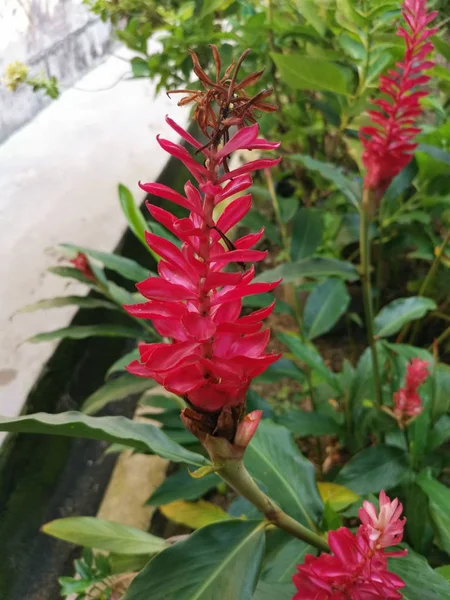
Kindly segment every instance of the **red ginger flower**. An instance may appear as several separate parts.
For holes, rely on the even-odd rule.
[[[242,128],[220,149],[214,146],[207,148],[167,117],[168,124],[185,140],[205,157],[205,165],[199,164],[184,147],[158,137],[159,145],[170,154],[181,160],[197,181],[198,189],[189,180],[185,186],[185,196],[162,184],[154,183],[139,184],[146,192],[173,202],[187,209],[190,215],[181,219],[158,207],[148,204],[151,215],[182,241],[181,249],[162,237],[146,232],[147,243],[162,259],[158,265],[159,277],[151,277],[137,285],[139,292],[150,301],[125,307],[131,315],[152,320],[155,328],[162,336],[172,339],[172,343],[140,344],[140,361],[134,361],[128,367],[129,372],[142,377],[153,378],[169,391],[182,396],[192,405],[204,411],[215,411],[243,404],[251,379],[264,371],[279,355],[265,353],[271,331],[262,328],[262,321],[273,311],[274,303],[246,316],[240,316],[243,297],[273,290],[280,283],[252,283],[255,271],[253,266],[242,272],[223,271],[231,263],[246,263],[264,260],[267,253],[251,249],[262,237],[263,231],[242,236],[229,250],[221,244],[228,231],[246,215],[251,206],[251,195],[243,195],[232,201],[216,221],[212,212],[219,203],[249,188],[252,183],[251,172],[276,165],[280,159],[257,159],[221,175],[220,170],[229,155],[240,149],[272,150],[280,145],[258,138],[258,125]]]
[[[360,136],[364,149],[362,159],[367,171],[364,181],[364,187],[377,193],[379,199],[389,186],[392,180],[412,159],[412,154],[417,145],[413,140],[421,130],[414,126],[417,118],[421,113],[420,99],[429,93],[422,88],[431,78],[422,72],[432,67],[435,63],[425,58],[433,51],[433,45],[428,38],[437,32],[437,28],[427,28],[428,24],[438,15],[437,11],[427,13],[426,0],[404,0],[402,14],[407,27],[399,27],[397,34],[405,39],[406,47],[404,59],[396,64],[397,68],[389,70],[387,75],[380,76],[380,89],[389,99],[376,99],[374,103],[380,108],[368,111],[372,119],[373,125],[360,128]]]
[[[404,422],[410,418],[419,415],[423,409],[422,402],[417,390],[420,385],[426,380],[430,373],[428,369],[429,363],[419,358],[413,358],[407,366],[405,381],[405,386],[399,389],[394,395],[394,415],[400,422]]]
[[[84,253],[79,252],[73,260],[72,258],[69,262],[88,279],[95,280],[95,277],[92,270],[88,260]]]
[[[392,600],[401,599],[402,595],[397,591],[406,585],[399,577],[387,570],[387,556],[403,556],[407,551],[393,552],[385,552],[384,548],[392,543],[399,543],[402,539],[405,520],[399,519],[403,507],[396,498],[392,503],[382,490],[380,497],[380,514],[376,514],[375,507],[370,503],[366,503],[360,513],[362,524],[355,535],[345,527],[329,532],[328,539],[332,555],[324,553],[318,557],[307,555],[304,564],[297,567],[298,573],[294,575],[293,581],[299,591],[292,600]]]

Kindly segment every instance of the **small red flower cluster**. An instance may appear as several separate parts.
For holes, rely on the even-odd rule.
[[[84,253],[79,252],[73,260],[72,258],[69,262],[79,271],[87,278],[91,280],[96,280],[88,260]]]
[[[413,417],[419,415],[423,409],[422,402],[417,390],[422,383],[426,380],[430,373],[428,369],[429,363],[419,358],[414,358],[408,363],[407,367],[404,387],[401,387],[394,395],[394,415],[399,419],[403,419]]]
[[[402,594],[397,591],[406,585],[399,577],[387,570],[387,556],[404,556],[408,551],[386,552],[385,548],[399,543],[402,539],[406,519],[399,519],[403,508],[396,498],[392,503],[382,490],[379,499],[380,510],[378,515],[374,505],[368,501],[364,502],[359,514],[362,523],[355,535],[345,527],[329,532],[328,539],[332,555],[323,553],[318,557],[307,555],[304,564],[297,567],[298,573],[292,577],[298,591],[292,600],[394,600],[402,598]]]
[[[159,145],[170,154],[181,160],[198,182],[198,189],[189,180],[184,187],[185,196],[160,183],[139,184],[146,192],[170,201],[188,210],[189,216],[181,219],[155,205],[147,204],[150,214],[182,242],[181,249],[162,237],[146,232],[147,243],[162,259],[158,264],[159,277],[151,277],[137,285],[139,292],[151,301],[125,307],[132,316],[152,320],[155,329],[163,336],[171,339],[172,343],[140,344],[140,361],[134,361],[128,367],[129,372],[142,377],[152,378],[171,392],[185,397],[192,405],[205,411],[219,411],[225,407],[243,404],[251,380],[278,359],[280,355],[264,353],[270,337],[269,329],[262,330],[262,320],[272,312],[275,303],[245,316],[240,316],[244,297],[273,290],[280,283],[252,283],[255,271],[253,266],[237,273],[223,270],[231,263],[247,263],[263,260],[268,253],[251,249],[261,238],[264,232],[248,234],[231,243],[225,234],[247,214],[251,207],[251,195],[243,195],[229,202],[216,222],[213,211],[218,204],[247,189],[252,185],[251,172],[273,166],[281,160],[263,158],[249,162],[231,171],[226,166],[228,157],[237,150],[245,149],[272,150],[280,146],[258,137],[258,124],[241,128],[222,148],[212,145],[206,148],[168,117],[167,123],[189,144],[204,155],[205,163],[201,164],[182,146],[158,137]]]
[[[365,189],[375,190],[379,198],[385,192],[394,177],[411,161],[413,152],[417,145],[413,140],[421,130],[413,125],[422,111],[420,103],[421,98],[428,95],[428,91],[419,88],[428,82],[430,78],[422,72],[432,67],[434,63],[426,58],[433,49],[433,45],[428,38],[437,32],[437,28],[427,28],[428,24],[437,16],[437,11],[427,13],[426,0],[404,0],[402,14],[407,27],[399,27],[397,34],[405,39],[406,49],[404,59],[396,64],[397,68],[389,70],[387,75],[380,76],[380,89],[390,99],[378,99],[373,102],[380,108],[368,112],[374,124],[360,129],[362,143],[365,149],[362,158],[367,171],[364,182]]]

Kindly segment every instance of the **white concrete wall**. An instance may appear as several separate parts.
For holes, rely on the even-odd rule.
[[[83,73],[99,61],[108,51],[111,45],[111,27],[92,14],[82,0],[0,0],[0,76],[3,75],[6,65],[16,60],[20,60],[30,66],[32,75],[56,76],[63,87],[71,84]],[[13,94],[0,85],[0,142],[26,122],[51,101],[42,92],[35,93],[27,86],[23,86]]]
[[[18,308],[41,299],[59,295],[86,293],[82,287],[45,272],[47,267],[55,264],[55,258],[47,249],[59,243],[68,242],[108,251],[113,251],[126,226],[117,198],[117,184],[121,182],[128,186],[140,201],[144,195],[137,185],[138,180],[155,180],[164,166],[167,156],[156,142],[155,135],[161,132],[175,141],[176,137],[166,124],[163,117],[168,113],[181,124],[186,124],[188,111],[177,107],[175,99],[169,100],[164,93],[155,98],[153,85],[147,80],[140,79],[130,81],[122,80],[117,85],[99,92],[83,92],[78,89],[69,90],[0,146],[0,415],[11,416],[19,414],[30,390],[44,364],[55,348],[56,343],[29,344],[24,341],[35,333],[67,326],[76,310],[68,308],[11,316]],[[112,56],[77,83],[77,88],[90,89],[107,88],[126,74],[130,68],[128,62]],[[121,50],[121,57],[129,57],[127,50]]]

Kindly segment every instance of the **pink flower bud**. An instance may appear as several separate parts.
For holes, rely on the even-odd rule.
[[[238,425],[236,434],[234,444],[241,447],[246,448],[254,435],[263,415],[263,410],[256,410],[247,414]]]

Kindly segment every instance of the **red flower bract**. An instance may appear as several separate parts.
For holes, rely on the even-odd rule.
[[[387,570],[387,556],[403,556],[407,551],[385,552],[384,548],[389,545],[398,543],[402,540],[404,526],[406,519],[399,519],[403,508],[396,498],[392,503],[383,490],[379,497],[380,507],[379,515],[372,503],[366,502],[360,512],[362,523],[355,535],[345,527],[329,532],[328,539],[332,555],[322,554],[318,557],[307,555],[304,564],[297,567],[298,572],[292,579],[298,590],[293,600],[394,600],[403,598],[398,590],[406,584],[396,575]]]
[[[79,252],[76,257],[70,260],[69,262],[88,279],[95,280],[95,277],[93,273],[92,269],[89,263],[88,259],[84,253]]]
[[[243,264],[263,260],[267,253],[252,249],[263,233],[249,234],[231,243],[225,235],[251,208],[251,195],[243,195],[231,201],[216,221],[214,215],[215,205],[249,188],[252,183],[251,172],[278,164],[279,159],[258,159],[224,173],[223,164],[232,152],[242,149],[275,149],[280,145],[258,138],[258,124],[242,128],[222,147],[201,148],[202,144],[168,118],[167,123],[192,146],[203,153],[206,162],[200,164],[184,147],[164,139],[157,138],[161,147],[184,163],[197,182],[198,188],[189,181],[184,187],[185,196],[161,184],[139,184],[147,193],[161,197],[189,210],[189,216],[178,218],[161,208],[148,204],[151,215],[182,242],[181,249],[162,237],[146,232],[147,243],[161,258],[158,267],[159,277],[150,277],[136,286],[150,302],[125,307],[131,315],[152,320],[155,328],[162,336],[172,339],[172,343],[140,344],[140,361],[135,361],[128,366],[129,371],[139,376],[153,378],[169,391],[182,396],[194,407],[212,412],[243,403],[251,380],[280,357],[275,354],[265,353],[270,333],[268,329],[262,329],[262,322],[273,310],[274,304],[240,317],[243,297],[272,291],[278,283],[254,283],[254,266],[235,273],[224,269],[232,263]]]
[[[428,369],[429,363],[419,358],[413,358],[407,365],[405,380],[405,385],[394,393],[394,414],[400,422],[406,421],[410,418],[419,415],[423,409],[422,402],[418,390],[419,386],[426,380],[430,373]]]
[[[380,89],[388,97],[373,101],[379,108],[369,111],[373,124],[361,128],[360,135],[364,150],[362,158],[367,171],[364,181],[365,188],[375,190],[380,198],[394,177],[411,161],[413,152],[417,145],[413,140],[421,130],[413,125],[421,112],[420,99],[429,93],[422,87],[431,79],[422,73],[434,64],[425,58],[434,48],[428,38],[437,32],[437,28],[427,28],[428,24],[436,17],[437,12],[427,13],[426,0],[404,0],[402,14],[406,23],[406,27],[399,27],[397,34],[405,39],[406,47],[404,59],[396,65],[396,69],[389,70],[388,75],[380,76]]]

